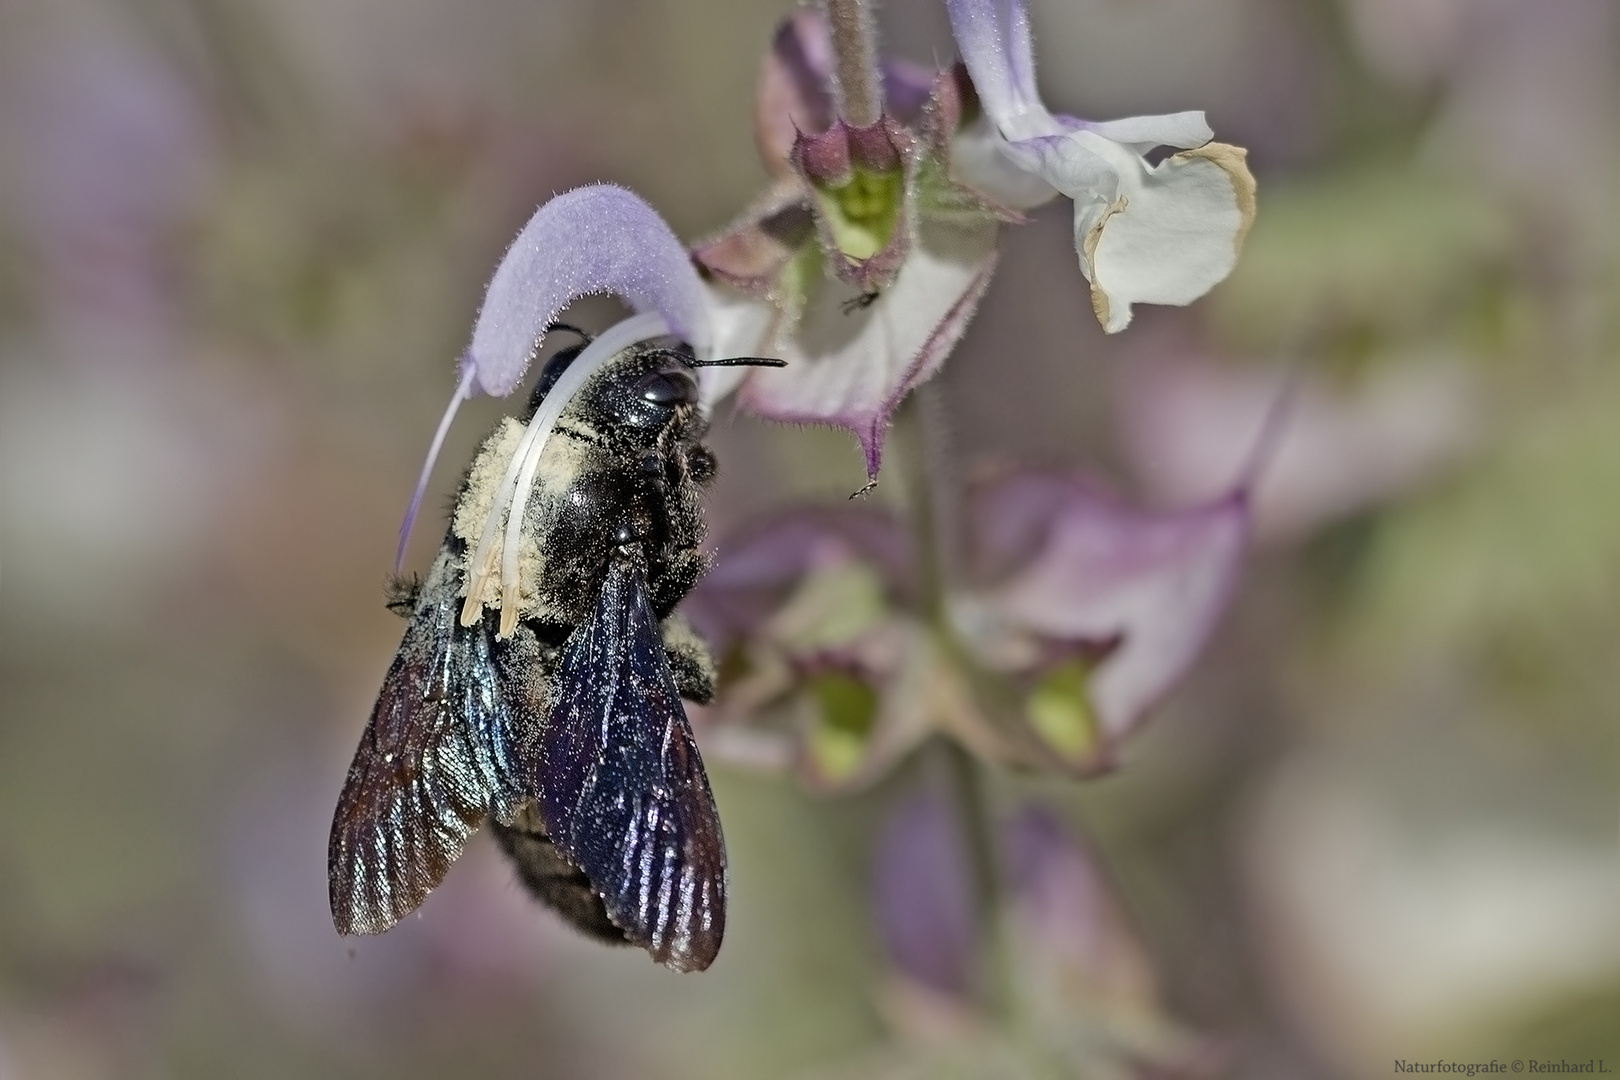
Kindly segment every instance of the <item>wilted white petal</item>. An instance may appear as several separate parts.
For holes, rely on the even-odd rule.
[[[1083,273],[1092,284],[1093,307],[1107,332],[1116,332],[1129,324],[1132,304],[1141,302],[1181,305],[1194,301],[1230,274],[1255,211],[1255,187],[1242,149],[1217,142],[1179,153],[1153,167],[1129,148],[1091,132],[1070,133],[1061,149],[1051,139],[1039,140],[1043,177],[1075,201],[1075,242]],[[1098,161],[1107,161],[1115,173],[1113,184],[1099,175]]]

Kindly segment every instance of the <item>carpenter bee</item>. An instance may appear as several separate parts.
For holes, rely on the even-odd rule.
[[[589,374],[569,398],[546,399],[585,346],[560,351],[547,363],[521,420],[508,418],[485,440],[460,487],[449,530],[424,581],[395,605],[409,604],[409,623],[351,765],[333,820],[328,866],[331,909],[340,934],[381,933],[418,906],[440,881],[472,832],[487,818],[526,887],[579,929],[602,940],[641,945],[660,963],[679,971],[708,968],[722,943],[726,903],[726,862],[720,821],[681,698],[706,703],[713,695],[714,667],[704,644],[671,612],[703,573],[701,490],[715,475],[690,347],[663,337],[623,347]],[[528,464],[532,491],[506,505],[537,426],[556,415]],[[509,529],[500,588],[493,579],[494,537],[504,511]]]

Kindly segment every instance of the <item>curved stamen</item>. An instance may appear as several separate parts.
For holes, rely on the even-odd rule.
[[[399,537],[394,572],[397,576],[401,572],[405,553],[414,522],[419,511],[432,470],[449,428],[460,404],[469,399],[474,372],[474,368],[465,355],[460,360],[461,375],[457,388],[442,417],[432,441],[399,532]]]
[[[546,395],[516,450],[489,511],[477,550],[468,563],[469,588],[461,616],[462,625],[472,625],[481,615],[484,594],[496,567],[495,537],[505,510],[505,531],[499,562],[501,581],[499,638],[508,638],[515,629],[520,612],[519,563],[522,525],[537,468],[551,431],[574,396],[606,362],[633,344],[670,333],[668,325],[662,315],[651,312],[628,318],[596,337],[570,365]]]

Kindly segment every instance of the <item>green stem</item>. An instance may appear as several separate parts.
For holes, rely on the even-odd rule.
[[[911,529],[915,561],[926,617],[946,655],[961,663],[968,663],[952,633],[947,610],[949,586],[960,579],[959,549],[962,532],[960,483],[951,452],[944,398],[938,383],[929,382],[909,395],[897,418],[892,461],[903,477],[903,493]],[[993,818],[985,790],[985,766],[956,740],[947,737],[940,740],[949,784],[967,851],[980,949],[978,972],[981,1001],[989,1012],[1005,1016],[1009,1008],[1010,983],[1002,936],[1000,871],[995,852]]]
[[[1010,993],[1004,944],[1001,932],[1001,892],[1000,869],[995,851],[993,817],[984,788],[984,765],[955,740],[943,740],[951,791],[967,851],[979,942],[978,978],[981,1001],[988,1012],[1002,1017],[1008,1013]]]

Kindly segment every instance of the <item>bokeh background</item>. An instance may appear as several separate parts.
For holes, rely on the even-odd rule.
[[[4,0],[0,24],[0,1077],[777,1077],[856,1064],[889,1036],[875,992],[885,964],[869,915],[869,840],[906,776],[851,798],[814,797],[781,778],[713,768],[735,883],[733,921],[717,967],[686,978],[576,939],[526,900],[482,837],[418,915],[379,940],[339,941],[325,911],[325,831],[344,770],[402,627],[381,603],[397,525],[488,273],[517,225],[550,193],[597,178],[635,187],[690,239],[721,227],[762,182],[751,136],[752,86],[782,0]],[[942,380],[963,473],[1010,462],[1081,467],[1138,499],[1169,505],[1216,495],[1230,484],[1287,372],[1297,385],[1289,423],[1259,490],[1257,543],[1240,594],[1200,667],[1106,778],[1081,784],[995,775],[993,799],[1041,798],[1092,839],[1155,966],[1166,1012],[1224,1045],[1232,1076],[1385,1076],[1392,1058],[1620,1058],[1620,10],[1609,0],[1039,0],[1033,5],[1043,88],[1053,107],[1096,118],[1204,107],[1220,137],[1250,147],[1261,215],[1234,278],[1191,310],[1142,309],[1128,333],[1105,339],[1090,320],[1062,205],[1007,233],[1002,272]],[[722,416],[716,534],[774,506],[843,498],[863,477],[849,438]],[[924,62],[953,55],[942,2],[891,0],[881,10],[887,49]],[[443,460],[465,461],[499,404],[464,410]],[[410,554],[423,567],[439,532],[428,520]]]

